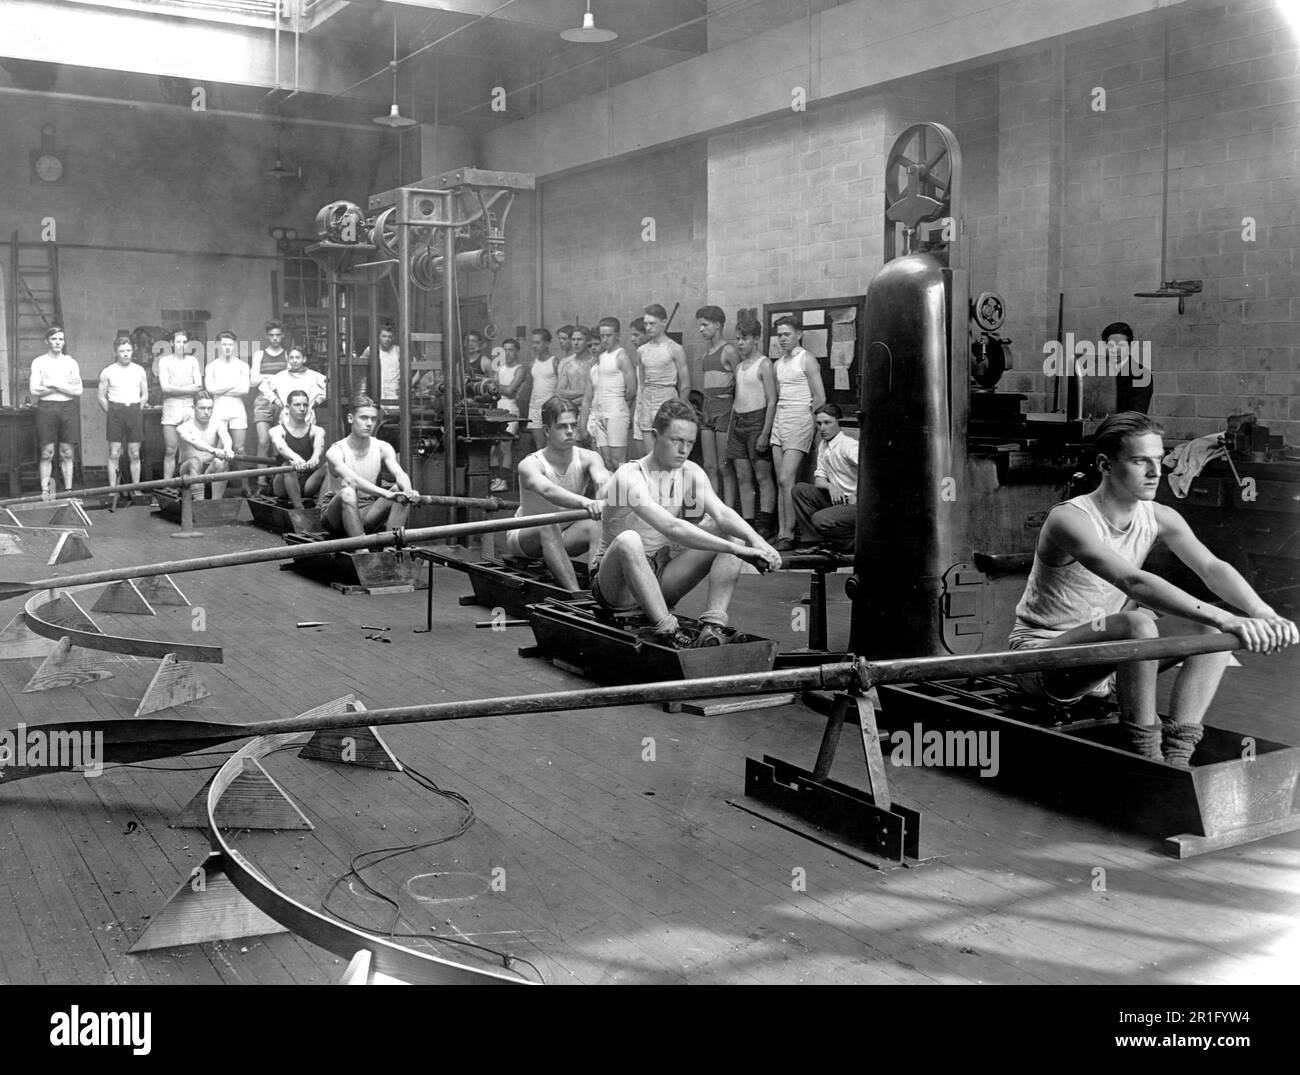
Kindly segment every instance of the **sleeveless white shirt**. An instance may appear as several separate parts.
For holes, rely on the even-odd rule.
[[[1128,600],[1124,593],[1075,560],[1061,567],[1046,565],[1036,554],[1024,593],[1016,609],[1016,622],[1010,636],[1012,645],[1046,641],[1097,618],[1117,614]],[[1159,534],[1153,502],[1139,501],[1128,526],[1121,530],[1110,523],[1099,509],[1091,493],[1065,501],[1065,509],[1083,511],[1107,548],[1134,566],[1141,566]]]

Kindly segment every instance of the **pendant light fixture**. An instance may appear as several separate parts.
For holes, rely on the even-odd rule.
[[[417,121],[411,118],[403,117],[400,113],[397,97],[398,62],[397,57],[397,20],[394,12],[393,27],[393,57],[389,65],[392,75],[392,101],[390,111],[387,115],[373,118],[371,122],[394,129],[398,129],[416,125]]]
[[[601,43],[615,40],[618,36],[616,32],[597,28],[591,10],[590,0],[587,0],[586,9],[581,27],[561,31],[562,40],[580,43]]]
[[[1184,314],[1186,297],[1202,291],[1202,280],[1177,281],[1166,279],[1166,264],[1168,213],[1169,145],[1169,114],[1168,93],[1169,71],[1169,38],[1168,17],[1164,22],[1163,101],[1163,165],[1160,285],[1155,291],[1136,292],[1133,297],[1152,298],[1178,298],[1178,314]]]

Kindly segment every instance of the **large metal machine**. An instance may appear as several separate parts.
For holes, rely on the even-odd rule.
[[[855,570],[846,587],[854,599],[850,651],[891,656],[973,652],[998,618],[989,582],[973,565],[976,552],[1002,554],[1032,549],[1043,512],[1060,498],[1076,468],[1085,430],[1082,423],[1036,420],[1021,412],[1022,395],[997,391],[998,381],[1011,363],[1008,339],[996,335],[1005,315],[1005,303],[996,293],[983,290],[972,304],[963,243],[960,196],[962,157],[955,135],[943,124],[920,123],[906,129],[895,142],[886,163],[884,264],[868,286],[859,422],[862,429]]]
[[[378,332],[382,289],[393,288],[396,304],[396,338],[400,354],[398,413],[380,434],[396,446],[401,464],[422,491],[453,495],[486,494],[486,453],[511,417],[495,410],[491,385],[462,365],[459,275],[471,271],[497,272],[505,261],[505,221],[517,192],[535,187],[532,175],[462,168],[369,196],[368,213],[349,201],[335,201],[323,207],[316,218],[319,241],[307,250],[327,272],[331,324],[327,374],[331,384],[344,384],[340,340],[345,339],[346,288],[365,291],[370,325],[368,384],[381,384]],[[422,508],[416,526],[440,519],[456,508]],[[334,429],[341,431],[346,399],[340,399]]]

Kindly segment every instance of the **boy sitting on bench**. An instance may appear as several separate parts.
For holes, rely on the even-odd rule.
[[[506,555],[531,559],[542,558],[558,584],[572,592],[580,589],[570,555],[586,552],[590,561],[601,537],[601,501],[585,496],[589,482],[599,499],[610,478],[599,453],[576,446],[579,412],[577,404],[555,395],[541,407],[541,418],[547,441],[545,447],[526,456],[517,467],[520,505],[515,514],[520,518],[569,509],[586,509],[592,518],[562,525],[555,524],[508,531],[505,541]]]
[[[687,460],[699,430],[694,409],[677,398],[663,402],[652,420],[649,455],[619,466],[609,484],[602,516],[602,536],[591,571],[593,598],[603,607],[616,613],[640,609],[650,618],[656,641],[677,648],[723,644],[729,604],[743,562],[752,563],[760,572],[781,568],[781,556],[714,492],[703,469]],[[699,617],[704,626],[695,640],[684,634],[670,608],[707,578],[708,586],[707,610]],[[694,525],[681,517],[685,506],[692,506],[709,517],[704,525]]]
[[[1094,437],[1095,456],[1103,480],[1097,490],[1054,507],[1042,528],[1025,592],[1016,609],[1016,623],[1009,640],[1010,649],[1019,649],[1224,631],[1236,634],[1248,651],[1270,653],[1300,641],[1295,623],[1278,615],[1229,564],[1215,556],[1199,541],[1177,511],[1155,502],[1164,452],[1160,429],[1146,414],[1130,411],[1111,415],[1100,424]],[[1018,677],[1022,690],[1065,703],[1117,693],[1127,745],[1140,756],[1185,769],[1203,735],[1202,721],[1228,662],[1228,653],[1207,653],[1184,658],[1171,698],[1169,719],[1162,726],[1156,711],[1156,676],[1179,661],[1126,663],[1118,666],[1052,670]],[[1203,601],[1142,568],[1149,549],[1159,539],[1217,595],[1247,614],[1238,615]]]

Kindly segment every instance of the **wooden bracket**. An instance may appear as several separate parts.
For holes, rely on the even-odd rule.
[[[317,731],[297,755],[302,758],[400,772],[404,771],[402,765],[375,728],[366,726]],[[364,712],[366,707],[351,695],[347,700],[341,699],[318,708],[332,713],[347,712]],[[339,702],[346,703],[337,708]]]
[[[99,595],[90,608],[94,611],[127,614],[147,615],[151,616],[156,615],[154,608],[144,596],[134,580],[117,581],[105,588]]]
[[[14,659],[45,658],[56,648],[56,642],[36,634],[28,626],[21,611],[0,632],[0,660]]]
[[[102,634],[102,631],[72,594],[66,591],[52,591],[55,595],[53,599],[40,606],[40,619],[46,623],[78,631]]]
[[[135,580],[140,593],[153,605],[160,606],[188,606],[192,604],[168,574],[167,575],[149,576]]]
[[[174,653],[168,653],[162,660],[134,713],[137,718],[210,696],[211,692],[200,679],[191,663],[179,660]]]
[[[366,949],[360,949],[353,956],[338,984],[343,985],[370,985],[370,979],[372,956],[370,951]]]
[[[283,789],[256,759],[245,759],[243,771],[226,789],[217,809],[216,820],[221,828],[259,830],[311,830],[315,828]],[[207,804],[208,790],[216,776],[206,782],[169,826],[173,828],[208,829]]]
[[[128,950],[130,954],[219,940],[228,940],[290,932],[287,928],[272,919],[247,900],[234,886],[227,874],[224,854],[213,851],[179,886]]]
[[[59,640],[23,689],[23,693],[33,693],[70,686],[77,686],[114,676],[112,672],[96,664],[96,655],[85,649],[73,646],[70,639],[65,636]]]
[[[47,566],[88,559],[92,558],[92,554],[85,542],[83,534],[76,531],[69,530],[61,533],[58,538],[56,544],[47,561]]]
[[[775,758],[746,759],[746,796],[773,811],[735,802],[731,803],[739,808],[875,868],[881,868],[878,862],[862,856],[863,851],[896,867],[919,858],[920,814],[891,801],[883,756],[879,745],[874,702],[868,695],[839,694],[829,716],[814,770],[809,772]],[[866,792],[830,779],[829,775],[845,720],[851,709],[857,712],[868,783]]]

